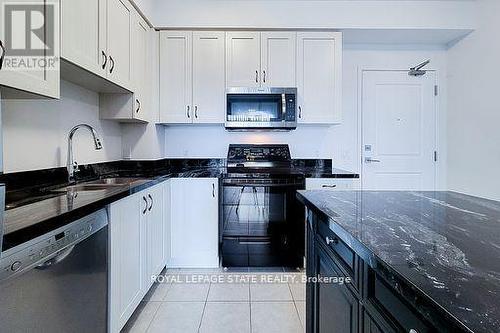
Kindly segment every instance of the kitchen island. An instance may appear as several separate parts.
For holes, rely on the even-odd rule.
[[[451,192],[299,191],[298,198],[307,206],[308,234],[307,268],[309,277],[336,275],[352,278],[352,282],[344,284],[309,284],[307,291],[307,332],[357,332],[359,327],[364,332],[500,332],[500,203],[498,202]]]

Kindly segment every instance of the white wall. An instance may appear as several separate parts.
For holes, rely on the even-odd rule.
[[[96,129],[102,139],[103,149],[99,151],[95,151],[90,133],[82,129],[74,135],[74,152],[75,160],[80,164],[117,160],[121,159],[122,153],[121,126],[115,122],[99,120],[99,100],[98,94],[67,82],[61,81],[61,100],[2,100],[2,114],[4,149],[4,173],[66,166],[67,146],[67,135],[72,127],[81,123],[87,123]]]
[[[165,133],[165,156],[170,157],[212,157],[219,158],[226,157],[228,144],[233,143],[288,143],[291,147],[293,158],[326,158],[333,159],[336,167],[342,168],[353,171],[360,172],[360,148],[358,128],[358,74],[360,69],[392,69],[405,70],[426,59],[431,59],[430,69],[438,70],[442,94],[440,109],[440,129],[439,148],[441,155],[439,166],[440,170],[439,187],[444,187],[445,178],[444,171],[446,167],[445,161],[446,133],[445,128],[446,116],[446,83],[444,79],[446,71],[446,51],[429,46],[400,46],[346,45],[344,49],[343,62],[343,121],[341,125],[327,126],[299,125],[298,129],[289,133],[275,132],[250,133],[240,132],[226,132],[222,126],[167,126]]]
[[[500,179],[498,172],[500,165],[500,105],[499,100],[500,86],[499,82],[500,74],[500,44],[499,40],[500,26],[499,14],[500,10],[500,1],[496,0],[478,0],[480,20],[476,31],[449,50],[448,55],[448,61],[450,70],[449,79],[448,140],[448,171],[449,189],[500,200]]]

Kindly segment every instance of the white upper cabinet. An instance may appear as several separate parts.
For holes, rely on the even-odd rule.
[[[225,64],[224,60],[225,52],[225,32],[198,31],[193,33],[193,61],[192,104],[194,117],[192,118],[194,123],[224,123],[225,98]]]
[[[45,97],[54,98],[60,98],[60,63],[59,58],[60,52],[59,37],[60,32],[59,25],[59,7],[48,1],[40,0],[0,0],[0,16],[2,20],[0,24],[0,55],[2,63],[0,71],[0,87],[12,88],[14,89],[3,89],[2,94],[4,98],[19,98],[32,97],[33,94]],[[49,20],[50,9],[53,9],[53,22],[47,22],[42,34],[27,34],[25,25],[12,24],[11,32],[5,31],[6,27],[3,18],[7,16],[4,12],[8,5],[17,5],[19,4],[38,5],[43,6],[41,11],[35,12],[18,10],[9,12],[13,23],[30,22],[30,13],[34,18],[37,13]],[[35,55],[34,52],[45,50],[45,54]],[[37,67],[30,63],[34,58],[41,60],[35,62]],[[37,66],[44,64],[53,64],[49,66]],[[53,23],[53,30],[49,29]],[[16,67],[11,64],[18,64]],[[23,63],[28,65],[23,67]],[[24,54],[19,53],[21,50]]]
[[[61,1],[61,17],[62,27],[61,31],[62,43],[62,57],[67,60],[97,75],[106,76],[106,70],[104,64],[107,58],[106,33],[106,12],[107,0],[72,0],[70,1]]]
[[[187,31],[160,32],[160,122],[170,124],[213,123],[224,123],[225,97],[224,54],[225,33],[205,31],[194,32]]]
[[[184,31],[166,31],[160,33],[160,123],[191,123],[194,113],[191,106],[192,98],[192,32]]]
[[[107,25],[108,67],[108,78],[113,82],[127,89],[131,90],[131,57],[132,35],[133,11],[132,5],[126,0],[107,0],[108,9],[107,12]]]
[[[295,87],[296,83],[295,75],[296,67],[296,32],[228,32],[226,35],[226,67],[227,87]]]
[[[260,32],[226,32],[226,83],[228,87],[260,87],[261,76],[260,55]]]
[[[261,85],[267,87],[296,87],[296,32],[261,32]]]
[[[334,32],[299,32],[297,35],[297,80],[298,96],[299,122],[304,123],[328,124],[339,123],[341,119],[342,93],[341,85],[342,83],[342,34]]]
[[[148,116],[147,112],[151,107],[150,98],[151,100],[150,87],[152,55],[150,51],[151,46],[149,42],[151,35],[149,26],[137,12],[134,16],[132,40],[133,41],[132,56],[132,84],[134,92],[134,100],[132,112],[132,118],[145,121],[147,120]]]
[[[132,46],[134,18],[137,13],[128,0],[73,0],[69,1],[63,0],[62,4],[61,35],[63,65],[61,77],[67,80],[99,92],[108,93],[123,93],[132,91]]]

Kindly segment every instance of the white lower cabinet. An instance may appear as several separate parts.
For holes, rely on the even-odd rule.
[[[164,240],[165,228],[164,221],[163,188],[164,184],[162,183],[111,204],[108,208],[110,223],[109,243],[110,249],[110,268],[109,277],[110,281],[109,302],[109,332],[119,332],[131,316],[153,283],[152,276],[160,273],[165,265],[164,250]]]
[[[334,178],[307,178],[306,181],[306,190],[320,190],[318,189],[325,190],[335,191],[348,190],[355,190],[359,189],[360,184],[359,179],[350,179],[342,178],[344,179]]]
[[[218,196],[218,178],[173,178],[171,182],[170,234],[171,239],[169,252],[170,256],[167,260],[167,267],[172,268],[214,268],[219,267],[218,244]]]

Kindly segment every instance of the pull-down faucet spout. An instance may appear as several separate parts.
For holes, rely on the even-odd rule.
[[[68,145],[67,164],[68,178],[69,182],[73,182],[75,179],[75,172],[78,168],[78,164],[73,158],[73,137],[76,131],[81,128],[85,128],[91,132],[96,150],[101,150],[102,146],[101,142],[95,129],[91,126],[87,124],[79,124],[71,129],[68,138]]]

